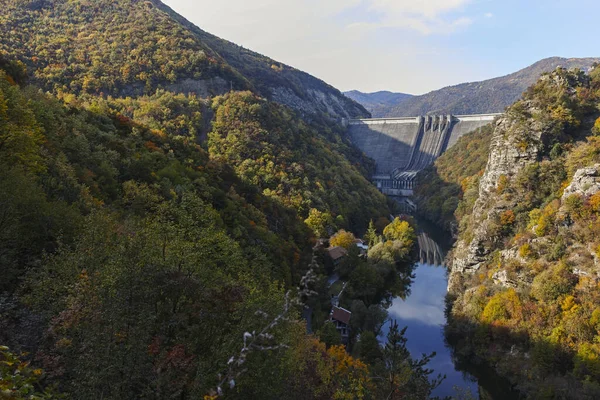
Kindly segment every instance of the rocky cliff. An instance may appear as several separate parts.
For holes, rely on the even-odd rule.
[[[502,238],[498,229],[498,222],[504,212],[514,209],[517,205],[517,197],[503,195],[504,187],[525,168],[537,162],[547,148],[544,143],[557,138],[550,138],[556,135],[558,121],[554,120],[548,115],[548,111],[537,97],[532,96],[518,102],[507,110],[507,112],[496,124],[490,146],[490,153],[484,173],[479,183],[479,194],[470,216],[471,230],[462,234],[455,247],[449,286],[453,288],[458,277],[463,274],[476,272],[487,259],[497,243]],[[585,84],[588,79],[585,75],[577,73],[577,79],[570,79],[558,73],[541,77],[539,84],[546,86],[551,90],[560,91],[573,98],[577,97],[577,88]]]
[[[600,282],[600,146],[598,108],[600,104],[600,71],[594,70],[588,75],[580,71],[559,69],[551,74],[545,75],[525,93],[523,98],[508,109],[506,115],[497,121],[491,141],[489,159],[478,185],[478,196],[467,216],[462,218],[459,236],[450,261],[448,322],[446,336],[459,358],[482,361],[513,382],[529,398],[600,398],[600,294],[597,289]]]

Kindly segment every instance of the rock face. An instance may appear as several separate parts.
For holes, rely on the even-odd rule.
[[[600,164],[595,164],[594,166],[577,170],[570,184],[564,191],[562,198],[563,201],[571,195],[576,194],[583,196],[590,196],[600,191]]]
[[[461,274],[475,272],[488,260],[488,256],[499,240],[498,225],[502,213],[517,206],[502,195],[502,181],[508,182],[526,167],[538,161],[544,144],[556,131],[555,123],[548,116],[548,111],[534,97],[517,102],[507,110],[505,116],[497,121],[490,147],[490,154],[486,168],[479,184],[479,195],[476,201],[471,215],[470,232],[461,234],[454,250],[449,281],[449,291],[456,289]],[[571,185],[564,193],[577,193],[586,194],[600,190],[600,176],[597,166],[578,171]],[[541,77],[540,81],[569,96],[576,97],[576,88],[589,79],[583,74],[575,74],[570,78],[558,72]]]
[[[501,177],[511,178],[528,165],[537,160],[540,144],[540,140],[543,130],[539,123],[532,117],[524,121],[514,114],[510,112],[497,121],[491,144],[490,153],[485,172],[480,181],[479,188],[479,196],[475,204],[472,215],[475,228],[471,240],[467,240],[463,237],[457,243],[454,253],[454,258],[451,263],[452,267],[449,282],[449,290],[452,290],[459,275],[463,273],[471,273],[477,271],[490,252],[494,237],[490,235],[491,227],[498,215],[510,208],[511,204],[504,202],[497,189]],[[531,104],[525,104],[528,109],[530,115],[535,115],[536,111]]]
[[[326,113],[330,115],[348,119],[358,115],[364,115],[364,112],[357,107],[333,93],[315,89],[308,89],[305,98],[301,98],[292,89],[282,86],[271,88],[271,100],[287,106],[304,114],[311,114]]]

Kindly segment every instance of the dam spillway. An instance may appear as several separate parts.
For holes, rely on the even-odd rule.
[[[451,115],[431,116],[432,115],[408,118],[355,119],[347,121],[348,132],[353,143],[376,162],[376,171],[372,179],[375,184],[383,193],[394,196],[411,196],[414,185],[414,179],[417,173],[431,164],[444,152],[456,143],[459,138],[465,134],[477,130],[490,123],[501,114],[483,114],[455,116]]]

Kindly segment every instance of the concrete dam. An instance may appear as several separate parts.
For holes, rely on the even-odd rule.
[[[431,164],[445,151],[456,143],[459,138],[465,134],[481,128],[489,124],[501,114],[484,114],[456,116],[449,115],[435,116],[423,116],[411,118],[356,119],[347,121],[349,135],[353,143],[376,162],[376,172],[372,179],[374,183],[383,193],[393,196],[410,196],[414,187],[414,181],[417,173]]]

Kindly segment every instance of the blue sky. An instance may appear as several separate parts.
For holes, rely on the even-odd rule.
[[[600,11],[600,2],[589,0],[570,1],[548,0],[267,0],[163,0],[170,6],[204,30],[312,74],[342,90],[357,89],[363,91],[387,90],[418,94],[453,84],[490,78],[510,73],[550,56],[575,57],[600,56],[600,51],[592,44],[600,32],[600,26],[597,22]]]

